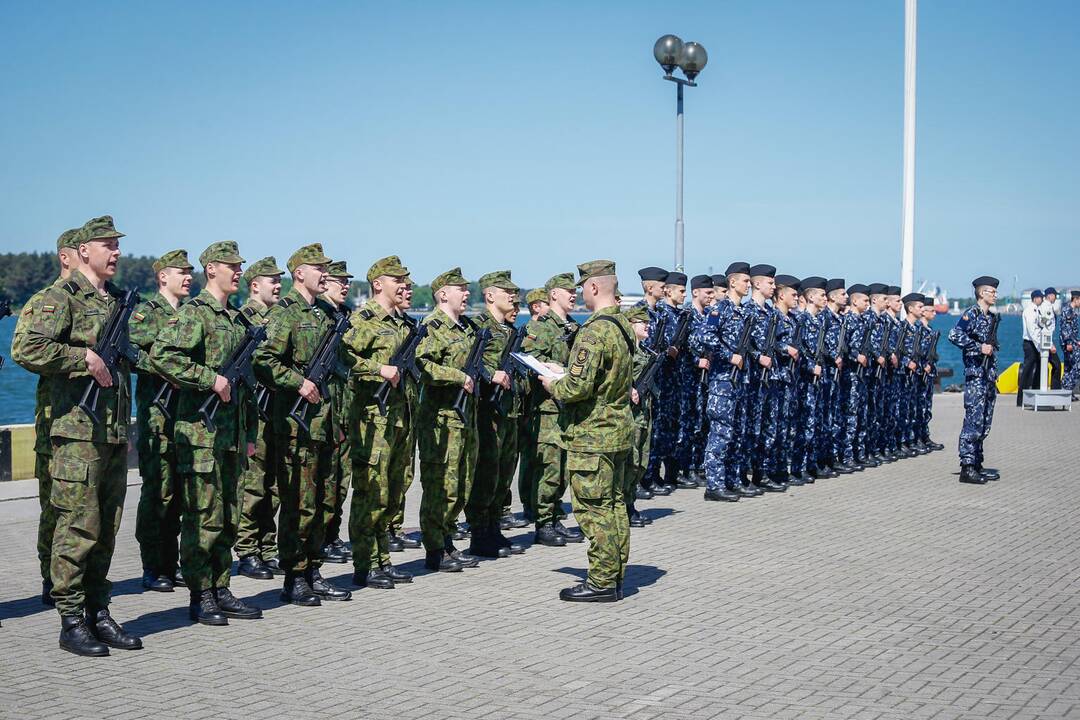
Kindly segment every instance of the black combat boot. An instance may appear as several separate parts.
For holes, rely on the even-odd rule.
[[[584,533],[578,528],[570,528],[565,526],[560,519],[556,519],[553,526],[556,532],[561,536],[569,543],[580,543],[584,541]],[[646,524],[652,523],[647,518],[643,518]]]
[[[963,483],[978,484],[985,484],[989,481],[977,472],[975,465],[962,465],[959,482]]]
[[[272,557],[264,561],[265,566],[271,570],[274,576],[283,576],[286,574],[284,569],[280,565],[280,561],[278,557]]]
[[[499,523],[494,522],[489,525],[489,530],[493,542],[498,547],[508,549],[511,555],[519,555],[525,553],[525,548],[518,544],[512,542],[503,535]],[[557,522],[556,520],[556,531],[558,531]]]
[[[627,506],[628,523],[631,528],[644,528],[646,524],[642,515],[634,508]]]
[[[214,589],[215,597],[219,608],[222,614],[229,618],[240,619],[259,619],[263,616],[261,609],[250,606],[234,596],[228,587]]]
[[[53,584],[50,579],[46,579],[42,581],[41,603],[50,607],[55,607],[56,601],[51,595]]]
[[[190,590],[189,619],[200,624],[214,626],[224,626],[229,624],[226,616],[218,605],[216,595],[212,589],[202,590]]]
[[[675,487],[678,489],[694,489],[698,486],[696,480],[691,480],[686,471],[679,471],[676,476],[675,483]]]
[[[144,589],[157,592],[174,592],[174,580],[166,574],[160,573],[152,569],[144,569],[142,579],[142,585]]]
[[[321,605],[320,597],[314,593],[304,574],[300,573],[286,572],[283,590],[280,597],[282,601],[296,605],[308,607]]]
[[[380,567],[383,573],[396,583],[412,583],[413,579],[413,575],[406,571],[396,568],[393,564],[388,562]]]
[[[238,574],[251,578],[262,580],[272,580],[274,576],[273,572],[256,553],[241,557],[238,563]]]
[[[405,546],[400,537],[397,537],[390,533],[387,533],[388,551],[391,552],[404,552]]]
[[[95,637],[82,614],[69,616],[62,616],[62,628],[59,638],[59,648],[77,655],[89,657],[100,657],[109,655],[109,648]]]
[[[422,547],[422,544],[420,540],[416,538],[412,538],[399,532],[395,536],[406,549],[418,549]]]
[[[567,544],[565,539],[557,533],[552,525],[549,524],[538,527],[535,534],[535,542],[539,544],[551,547],[563,547]]]
[[[989,481],[995,481],[1000,479],[1000,474],[998,470],[993,468],[984,468],[980,462],[974,466],[976,472],[982,477]]]
[[[714,489],[706,489],[704,493],[704,500],[708,501],[731,502],[737,502],[739,499],[739,494],[731,492],[722,486],[720,488]]]
[[[395,582],[380,568],[373,568],[366,572],[360,571],[354,572],[352,579],[354,585],[376,589],[395,589]]]
[[[510,549],[501,546],[496,541],[489,525],[480,525],[471,528],[472,536],[467,557],[474,556],[493,558],[501,558],[510,557]],[[460,561],[459,552],[449,540],[444,548],[451,556]],[[474,567],[478,564],[478,560],[474,563],[468,561],[463,563],[464,567]]]
[[[323,578],[318,568],[309,567],[305,574],[313,592],[320,600],[327,601],[350,601],[352,596],[350,591],[338,588]]]
[[[337,564],[344,564],[348,562],[346,555],[342,548],[336,546],[332,543],[325,543],[320,552],[321,557],[325,562]]]
[[[560,591],[560,599],[564,601],[573,602],[614,602],[618,600],[618,594],[616,588],[603,589],[594,587],[586,581],[578,585]]]
[[[181,568],[177,568],[173,573],[172,577],[174,586],[182,587],[186,587],[188,585],[184,579],[183,574]]]
[[[112,648],[126,650],[135,650],[142,649],[143,645],[140,638],[127,632],[111,617],[108,608],[96,609],[87,609],[86,623],[90,626],[95,637],[106,645]]]
[[[425,566],[428,570],[442,572],[462,572],[463,566],[454,559],[444,550],[426,550]]]
[[[635,487],[635,498],[641,500],[648,500],[654,498],[653,492],[649,489],[638,483]]]
[[[935,442],[931,440],[926,440],[926,446],[932,451],[937,451],[944,450],[944,445],[940,443]]]

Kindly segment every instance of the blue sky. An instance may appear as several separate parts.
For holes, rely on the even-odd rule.
[[[374,258],[399,253],[420,283],[457,264],[471,277],[508,266],[524,287],[598,256],[617,259],[624,286],[636,287],[636,267],[671,264],[674,204],[674,90],[651,58],[652,42],[667,31],[705,44],[711,61],[687,99],[686,230],[688,271],[721,271],[732,259],[775,263],[784,273],[838,275],[862,282],[899,280],[903,29],[903,0],[743,2],[454,2],[4,3],[0,8],[5,37],[0,66],[5,109],[0,115],[0,206],[5,250],[48,249],[62,230],[103,212],[115,215],[127,252],[150,255],[185,246],[195,255],[212,240],[236,239],[248,260],[274,253],[281,262],[300,244],[317,241],[361,276]],[[1079,283],[1077,135],[1080,3],[927,2],[920,5],[915,275],[965,294],[971,277],[988,272],[1020,286]]]

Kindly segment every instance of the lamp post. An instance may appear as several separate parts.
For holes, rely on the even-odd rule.
[[[676,138],[676,209],[675,232],[675,271],[684,272],[683,172],[683,102],[684,86],[697,87],[695,80],[707,63],[707,53],[703,46],[695,42],[683,42],[678,36],[667,34],[658,39],[654,45],[654,57],[665,73],[664,79],[677,85]],[[676,68],[680,68],[686,79],[672,75]]]

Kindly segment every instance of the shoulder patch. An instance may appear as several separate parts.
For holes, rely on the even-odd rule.
[[[146,316],[140,312],[133,312],[131,317],[132,321],[139,322],[145,319]]]
[[[70,280],[63,284],[63,289],[67,291],[69,294],[74,295],[78,292],[78,285],[74,280]]]
[[[47,304],[42,306],[42,312],[47,314],[51,314],[55,312],[57,306],[49,304]]]
[[[359,313],[360,317],[365,320],[371,320],[375,317],[375,313],[368,308],[363,308]]]
[[[437,319],[432,319],[428,324],[430,328],[436,329],[440,329],[443,324],[441,320]]]
[[[178,317],[172,317],[167,320],[167,326],[173,326],[177,324],[179,319]]]

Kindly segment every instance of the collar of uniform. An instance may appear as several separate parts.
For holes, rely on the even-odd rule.
[[[386,310],[383,306],[373,299],[369,299],[363,305],[362,310],[367,310],[378,320],[383,321],[396,319],[400,319],[400,314],[393,315]]]
[[[440,308],[436,307],[428,317],[434,317],[440,320],[450,327],[455,327],[462,330],[467,330],[467,327],[460,320],[455,322],[447,313]]]
[[[216,312],[221,313],[225,312],[225,308],[213,294],[209,293],[207,289],[203,288],[197,297],[204,304]]]
[[[298,291],[294,285],[285,296],[290,299],[304,310],[310,310],[314,307],[314,303],[309,303]]]
[[[82,294],[90,296],[98,294],[97,290],[80,270],[76,269],[71,272],[67,282],[74,282]]]
[[[544,318],[548,318],[548,321],[553,322],[561,329],[567,325],[568,321],[563,319],[556,313],[550,311],[543,316],[541,316],[540,320],[544,320]]]
[[[620,306],[617,304],[612,306],[603,308],[595,311],[592,316],[607,315],[618,315],[622,312]]]
[[[176,312],[169,300],[163,296],[159,290],[154,293],[153,299],[158,300],[162,307],[160,309],[170,316]]]
[[[242,309],[248,306],[252,306],[262,311],[267,310],[269,307],[260,300],[254,296],[249,295],[246,301],[241,307]]]

